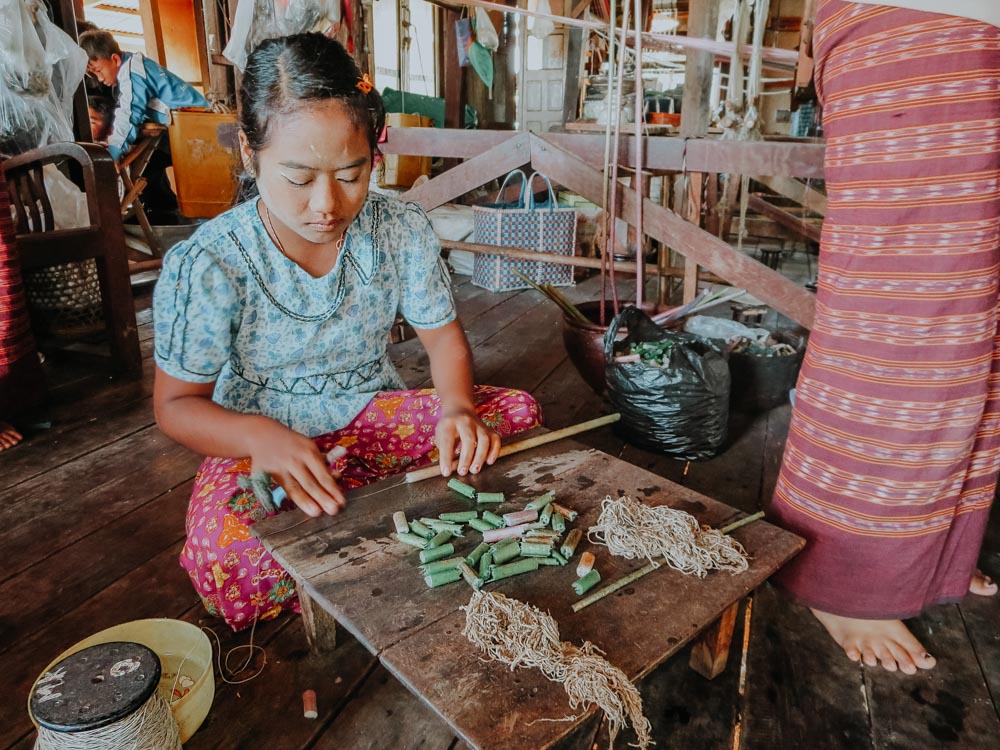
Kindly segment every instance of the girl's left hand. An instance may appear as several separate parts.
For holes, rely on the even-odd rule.
[[[487,427],[473,410],[460,410],[453,412],[444,412],[438,423],[435,434],[435,442],[440,454],[440,467],[442,475],[447,477],[457,468],[457,474],[477,473],[486,465],[492,465],[498,457],[501,446],[500,436]],[[460,448],[457,460],[455,456],[456,446]]]

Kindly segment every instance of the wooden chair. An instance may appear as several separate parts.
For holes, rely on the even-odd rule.
[[[136,141],[123,156],[119,166],[119,174],[123,187],[123,194],[120,205],[123,221],[134,215],[144,236],[144,240],[126,235],[126,244],[131,251],[129,255],[131,263],[130,269],[132,273],[159,268],[162,261],[163,249],[148,219],[141,196],[147,182],[143,175],[154,152],[167,131],[165,126],[149,122],[142,125]]]
[[[27,272],[94,258],[97,267],[104,320],[109,340],[111,358],[116,371],[135,376],[141,375],[142,365],[118,192],[118,178],[113,161],[105,148],[94,144],[68,142],[48,145],[8,159],[2,163],[15,212],[16,241],[22,270]],[[45,188],[42,170],[45,165],[68,162],[71,170],[81,174],[88,205],[90,227],[56,230],[51,202]]]

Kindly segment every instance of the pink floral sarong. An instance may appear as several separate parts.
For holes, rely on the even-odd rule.
[[[179,559],[210,613],[224,618],[235,631],[248,627],[257,619],[272,619],[285,610],[300,611],[293,580],[250,532],[249,525],[269,516],[251,491],[239,488],[238,479],[250,473],[249,459],[206,458],[199,469],[189,507],[186,524],[187,541]],[[349,453],[331,466],[341,473],[341,487],[353,489],[409,469],[436,462],[438,455],[433,440],[441,403],[433,389],[379,393],[348,426],[314,439],[323,454],[340,444]],[[490,428],[504,437],[541,425],[541,409],[535,400],[523,391],[478,385],[474,390],[478,415]],[[278,512],[298,510],[292,501],[285,501]]]

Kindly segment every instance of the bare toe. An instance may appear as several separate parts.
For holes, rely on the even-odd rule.
[[[998,590],[998,584],[980,570],[977,569],[974,574],[970,582],[969,591],[974,594],[982,596],[992,596],[996,594]]]
[[[876,648],[876,654],[882,667],[889,672],[897,672],[897,663],[891,650],[887,645],[883,645],[883,646]]]

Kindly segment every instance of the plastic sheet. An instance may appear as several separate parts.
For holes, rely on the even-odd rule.
[[[312,30],[331,23],[336,26],[341,21],[341,0],[246,0],[238,3],[229,41],[222,54],[242,72],[245,68],[248,56],[263,40]]]
[[[625,440],[642,448],[690,460],[712,457],[724,443],[727,435],[730,391],[730,372],[724,354],[711,340],[692,334],[665,330],[654,323],[638,308],[628,307],[612,320],[604,339],[606,368],[607,395],[613,406],[622,416],[616,428]],[[664,366],[653,366],[640,362],[614,363],[617,351],[627,350],[633,343],[670,341],[673,345]],[[616,343],[619,332],[623,327],[628,331],[625,340]]]
[[[0,151],[8,154],[21,153],[48,143],[73,140],[72,121],[73,96],[83,79],[88,61],[87,56],[68,35],[52,23],[42,0],[0,0]]]

